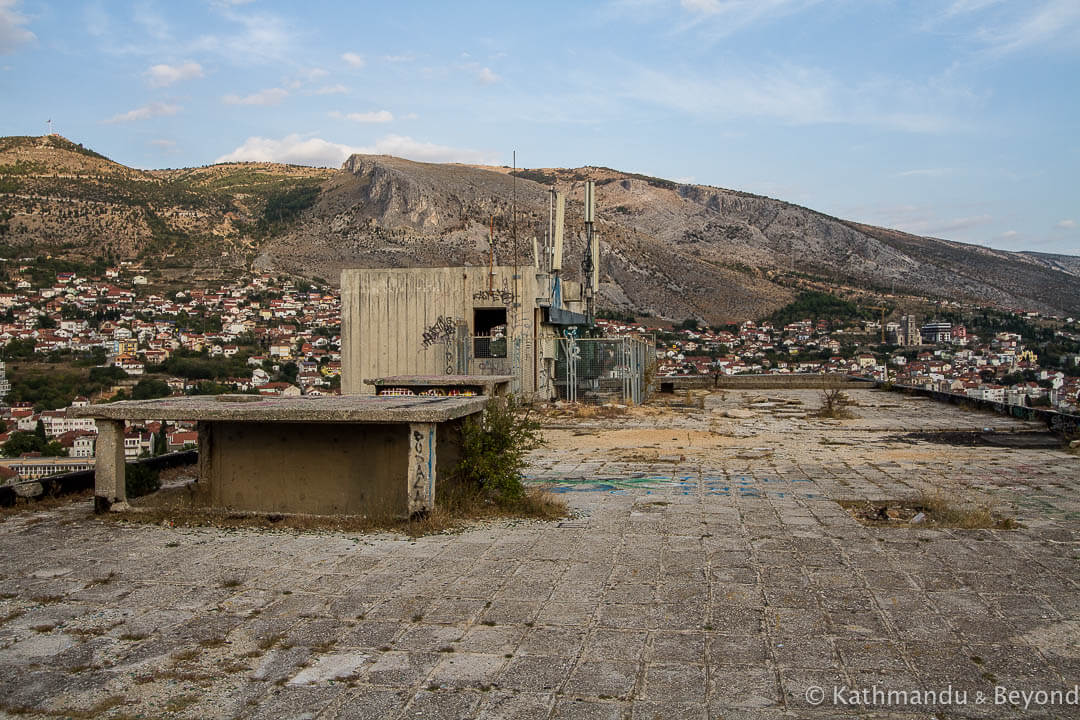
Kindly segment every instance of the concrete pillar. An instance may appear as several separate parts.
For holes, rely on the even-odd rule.
[[[410,515],[434,509],[435,505],[436,459],[436,423],[411,423],[408,427],[409,436],[408,469],[408,511]]]
[[[98,434],[96,445],[95,478],[95,512],[102,512],[127,509],[125,480],[124,421],[97,419],[96,424]]]
[[[214,492],[218,494],[211,497],[211,502],[218,505],[221,501],[220,494],[221,490],[220,483],[213,483],[214,471],[213,461],[214,443],[214,425],[207,421],[198,421],[197,425],[198,481],[204,485],[204,492]]]

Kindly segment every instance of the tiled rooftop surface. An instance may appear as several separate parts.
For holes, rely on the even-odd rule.
[[[797,403],[753,402],[754,391],[709,396],[702,409],[640,410],[607,419],[553,419],[549,447],[535,453],[531,478],[553,483],[576,514],[563,523],[507,522],[423,538],[176,528],[104,522],[89,513],[89,504],[10,517],[0,524],[0,708],[29,717],[338,718],[756,718],[931,717],[915,692],[953,690],[952,702],[938,703],[940,717],[1077,717],[1077,705],[999,705],[1000,692],[1066,691],[1080,681],[1079,457],[1056,450],[961,446],[904,439],[907,432],[1034,428],[1017,421],[894,394],[854,390],[856,420],[826,421],[807,416]],[[864,528],[835,499],[896,499],[935,487],[961,502],[989,503],[1023,522],[1019,531]],[[768,391],[767,396],[817,407],[818,391]],[[907,696],[855,698],[852,691],[908,692]],[[806,700],[812,686],[825,692],[817,708]]]

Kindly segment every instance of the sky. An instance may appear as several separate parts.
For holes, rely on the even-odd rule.
[[[421,161],[510,165],[515,150],[519,168],[599,166],[762,194],[847,219],[996,248],[1080,255],[1080,0],[599,0],[595,2],[349,2],[249,0],[112,1],[0,0],[0,135],[41,135],[52,130],[132,167],[186,167],[233,160],[264,160],[338,167],[351,152],[390,154]]]

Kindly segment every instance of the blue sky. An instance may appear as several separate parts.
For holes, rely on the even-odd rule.
[[[149,168],[193,166],[236,158],[338,166],[351,151],[388,153],[418,160],[510,164],[513,149],[524,167],[597,165],[764,194],[845,218],[1004,249],[1080,253],[1080,0],[609,0],[598,2],[274,2],[270,0],[90,1],[0,0],[0,135],[44,135],[50,117],[56,131],[128,165]]]

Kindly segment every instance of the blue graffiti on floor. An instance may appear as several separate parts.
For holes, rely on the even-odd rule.
[[[752,498],[796,496],[806,499],[815,499],[824,497],[818,493],[806,492],[783,491],[778,487],[785,484],[812,484],[811,480],[804,478],[783,479],[763,477],[757,478],[744,474],[730,476],[706,475],[699,478],[693,475],[642,475],[622,477],[525,476],[526,483],[546,485],[549,491],[557,494],[598,492],[619,495],[661,493],[683,495],[703,494],[729,497]],[[762,485],[770,486],[767,494]]]

